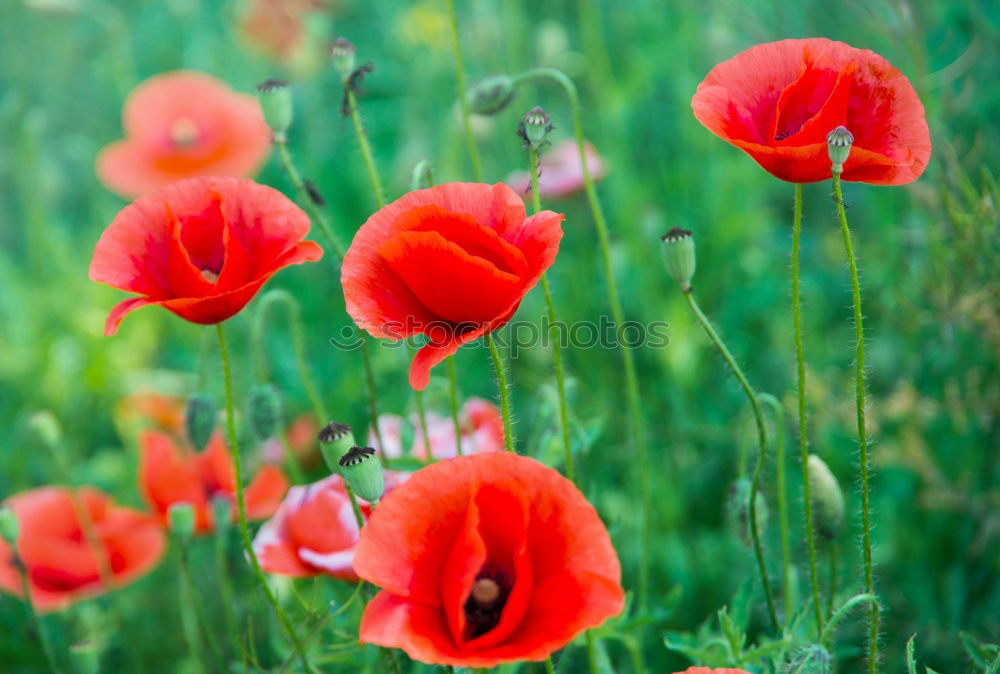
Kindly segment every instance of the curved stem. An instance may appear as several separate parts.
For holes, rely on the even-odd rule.
[[[356,97],[354,93],[345,82],[346,94],[351,118],[374,197],[378,208],[382,208],[385,204],[384,193],[379,179],[367,133],[361,119]]]
[[[586,195],[597,233],[607,287],[612,319],[617,327],[623,326],[624,319],[611,260],[610,241],[605,217],[586,158],[586,148],[578,93],[574,82],[561,71],[550,68],[539,68],[527,71],[514,78],[515,84],[532,79],[549,79],[562,87],[569,102]],[[635,452],[636,479],[640,487],[641,547],[638,596],[640,613],[645,613],[648,602],[651,501],[650,497],[648,456],[643,431],[638,379],[631,349],[619,345],[626,379],[626,392],[631,430],[630,434]]]
[[[463,122],[465,137],[474,179],[477,182],[481,181],[481,168],[479,156],[471,124],[471,115],[466,94],[466,85],[464,64],[454,4],[454,0],[446,0],[446,4],[449,21],[450,35],[455,61],[456,81]]]
[[[833,633],[839,623],[852,608],[860,603],[866,602],[870,604],[877,613],[879,609],[879,603],[877,598],[871,594],[866,593],[856,595],[845,602],[831,617],[820,636],[819,643],[827,643],[832,639]]]
[[[541,283],[546,304],[549,327],[549,333],[552,346],[557,388],[561,436],[564,450],[567,477],[570,481],[574,481],[574,474],[569,427],[567,398],[566,398],[559,328],[556,316],[555,308],[547,278],[547,274],[543,273],[541,277]],[[539,156],[536,148],[533,146],[529,148],[530,175],[533,213],[538,214],[541,210],[539,183]]]
[[[459,409],[457,379],[453,356],[449,356],[446,360],[447,370],[449,381],[449,393],[450,411],[454,429],[456,448],[456,456],[463,456],[462,439],[462,431],[459,416]]]
[[[515,448],[512,433],[509,394],[505,365],[492,337],[491,333],[487,332],[484,337],[490,352],[493,363],[497,374],[499,394],[503,424],[505,447],[507,451],[515,452]]]
[[[750,402],[758,433],[758,454],[749,496],[749,512],[753,545],[772,627],[775,632],[780,631],[760,539],[756,505],[758,491],[766,456],[767,440],[766,428],[757,395],[734,358],[716,331],[695,300],[692,291],[689,289],[683,294],[706,332],[735,375]]]
[[[238,525],[244,550],[250,563],[261,591],[272,607],[280,623],[290,639],[303,667],[306,672],[312,671],[307,657],[297,634],[268,585],[254,550],[248,527],[246,512],[241,459],[236,431],[230,360],[223,327],[220,322],[215,326],[222,361],[226,408],[226,422],[230,453],[233,461],[236,495]]]
[[[329,221],[316,204],[305,185],[287,147],[287,140],[283,137],[275,137],[274,143],[278,151],[280,162],[297,193],[304,209],[314,224],[319,226],[329,246],[339,261],[343,259],[344,253],[344,248],[335,234]]]
[[[865,359],[864,336],[859,276],[842,194],[840,173],[835,171],[832,175],[834,194],[846,255],[848,259],[851,278],[856,344],[856,369],[855,373],[856,411],[860,468],[863,539],[863,553],[865,586],[867,595],[874,595],[869,496],[869,456],[865,412]],[[877,601],[870,606],[869,621],[868,671],[873,674],[879,671],[878,651],[879,607]]]
[[[816,567],[816,552],[811,492],[811,484],[808,468],[808,449],[806,375],[801,318],[801,300],[799,280],[799,263],[802,213],[803,189],[801,184],[795,184],[795,193],[791,262],[791,273],[794,334],[796,348],[800,458],[803,484],[803,502],[807,548],[813,608],[818,632],[823,631],[823,619],[820,604],[820,590]]]
[[[771,409],[775,419],[775,437],[773,443],[775,447],[776,484],[779,515],[780,541],[782,558],[783,598],[786,624],[791,619],[794,609],[792,602],[792,569],[789,531],[790,527],[787,504],[785,464],[784,429],[784,410],[780,402],[772,395],[761,392],[758,396],[760,401]]]

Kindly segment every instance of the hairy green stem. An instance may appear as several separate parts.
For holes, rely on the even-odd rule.
[[[803,483],[803,503],[808,560],[812,597],[812,602],[818,633],[823,631],[823,620],[820,602],[820,589],[816,567],[816,552],[811,492],[811,483],[808,468],[808,449],[806,377],[805,359],[802,335],[801,300],[799,277],[799,263],[802,216],[803,189],[801,184],[795,184],[795,191],[791,261],[791,274],[793,319],[797,369],[798,407],[800,458]]]
[[[268,585],[254,550],[247,522],[241,458],[236,430],[230,358],[222,323],[217,323],[216,330],[222,362],[226,407],[226,422],[230,453],[233,462],[236,494],[238,526],[243,547],[262,593],[274,611],[280,623],[290,639],[303,667],[306,672],[312,671],[309,661],[297,633]]]
[[[484,337],[490,352],[497,376],[502,418],[503,424],[505,447],[507,451],[515,452],[515,446],[512,433],[511,415],[509,399],[509,392],[505,365],[492,337],[491,333],[487,332]]]
[[[449,393],[450,411],[454,428],[456,448],[456,456],[463,456],[462,439],[462,431],[459,416],[459,409],[457,379],[456,371],[454,363],[454,356],[449,356],[446,360],[447,371],[449,380]]]
[[[772,395],[762,392],[758,397],[763,404],[771,408],[775,421],[775,436],[773,444],[775,448],[776,484],[779,518],[780,541],[782,558],[783,597],[786,624],[790,621],[794,611],[792,592],[792,566],[791,559],[790,526],[787,505],[784,434],[784,409],[780,402]]]
[[[464,63],[454,4],[454,0],[445,0],[448,14],[450,35],[455,62],[456,81],[463,122],[465,138],[474,180],[477,182],[481,181],[481,165],[471,123],[471,115],[466,93],[466,85]]]
[[[549,655],[544,662],[546,674],[555,674],[555,670],[553,662]]]
[[[833,611],[833,605],[836,593],[838,576],[837,565],[838,558],[836,543],[831,540],[828,545],[829,576],[828,583],[828,602],[827,609],[828,615],[832,615]]]
[[[235,638],[237,634],[235,617],[233,609],[234,603],[234,597],[227,562],[227,537],[229,530],[229,522],[216,522],[215,523],[214,540],[214,549],[215,559],[218,576],[218,584],[220,596],[223,606],[223,616],[226,629],[226,633],[229,638]]]
[[[345,81],[345,94],[348,104],[350,115],[373,194],[378,209],[386,205],[383,190],[375,164],[369,139],[361,118],[355,93]]]
[[[195,618],[211,656],[214,670],[225,672],[226,668],[222,656],[222,652],[218,645],[210,623],[204,611],[203,604],[198,597],[195,587],[188,556],[188,546],[187,542],[180,542],[178,556],[179,566],[185,597],[182,601],[185,607],[181,610],[188,611],[193,606]]]
[[[756,505],[758,491],[766,457],[767,443],[766,427],[757,395],[733,356],[709,320],[702,311],[694,298],[692,291],[688,288],[683,294],[705,331],[733,372],[749,400],[758,431],[758,454],[749,496],[749,515],[753,545],[772,628],[777,633],[780,629],[774,604],[760,537]]]
[[[838,624],[846,615],[849,611],[859,604],[866,602],[875,608],[876,612],[879,610],[879,603],[877,598],[873,594],[863,593],[850,598],[833,614],[820,635],[819,642],[822,644],[829,643]]]
[[[869,495],[869,453],[865,413],[865,348],[859,276],[843,199],[840,171],[833,171],[832,176],[834,195],[846,255],[848,259],[851,279],[856,345],[855,378],[856,408],[860,470],[863,540],[863,553],[865,588],[868,595],[875,596],[873,574]],[[870,605],[869,618],[868,672],[874,674],[879,670],[878,636],[879,626],[879,605],[877,601]]]

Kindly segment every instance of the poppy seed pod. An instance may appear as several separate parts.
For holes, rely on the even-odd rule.
[[[14,545],[18,538],[20,531],[20,526],[17,518],[14,512],[8,507],[2,507],[0,510],[0,539],[10,545]]]
[[[347,424],[331,421],[319,431],[318,438],[322,455],[330,471],[335,473],[339,471],[339,461],[356,443],[351,427]]]
[[[811,453],[808,458],[808,472],[812,490],[811,495],[813,506],[813,518],[818,534],[824,539],[828,541],[835,539],[842,529],[844,521],[845,504],[843,494],[835,477],[822,459]]]
[[[370,447],[352,447],[338,461],[340,471],[348,485],[361,498],[371,503],[377,503],[382,497],[385,487],[383,471],[380,461],[375,458],[375,450]]]
[[[513,79],[505,75],[498,75],[482,79],[466,91],[466,100],[472,113],[483,115],[492,115],[498,113],[509,105],[515,96],[516,90]]]
[[[541,107],[537,106],[528,111],[525,116],[521,124],[522,136],[528,144],[536,150],[541,148],[546,141],[546,137],[553,127],[549,117]]]
[[[680,285],[682,292],[691,292],[691,281],[696,268],[695,245],[693,239],[692,232],[679,227],[675,227],[661,237],[663,258],[667,270],[672,279]]]
[[[287,81],[270,78],[256,86],[262,114],[266,123],[271,129],[277,139],[283,139],[293,120],[293,110],[291,90]]]
[[[340,36],[334,43],[331,48],[331,58],[334,66],[342,76],[346,79],[355,68],[356,58],[356,49],[353,43]]]
[[[193,506],[186,502],[180,502],[169,505],[167,513],[170,532],[183,544],[186,544],[191,538],[194,532],[195,526],[195,514]]]
[[[277,392],[274,387],[268,384],[254,386],[251,390],[247,400],[247,414],[250,427],[257,440],[262,442],[274,436],[279,432],[280,418],[280,403]]]
[[[784,671],[793,674],[831,674],[831,656],[825,648],[819,645],[814,644],[802,648],[794,654]]]
[[[842,172],[844,163],[848,159],[854,139],[853,136],[847,128],[841,125],[832,130],[826,137],[829,156],[832,163],[831,171],[838,174]]]
[[[198,393],[193,395],[188,399],[185,411],[185,426],[188,438],[195,449],[201,451],[208,443],[216,426],[217,410],[215,402],[210,395],[203,393]]]

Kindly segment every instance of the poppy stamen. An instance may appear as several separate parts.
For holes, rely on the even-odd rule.
[[[199,130],[195,121],[187,117],[179,117],[171,123],[169,131],[171,141],[174,146],[178,148],[189,148],[193,146],[197,143],[199,136]]]

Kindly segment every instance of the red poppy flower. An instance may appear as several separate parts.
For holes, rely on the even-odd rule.
[[[213,498],[224,497],[234,504],[231,510],[235,519],[235,491],[236,485],[234,468],[225,443],[219,433],[213,435],[207,447],[199,454],[178,445],[170,435],[148,429],[140,437],[140,457],[139,476],[140,488],[151,507],[159,514],[165,523],[170,504],[185,502],[193,506],[196,516],[196,529],[200,532],[210,531],[213,527],[210,505]],[[248,519],[261,519],[271,516],[277,509],[288,487],[288,482],[281,470],[273,465],[264,465],[243,492]]]
[[[471,398],[466,401],[459,415],[463,455],[500,451],[504,449],[503,427],[500,412],[495,405],[481,398]],[[451,458],[456,456],[456,448],[454,423],[450,416],[445,417],[429,411],[425,414],[431,451],[426,447],[418,418],[410,419],[410,431],[413,439],[409,454],[423,461]],[[373,429],[369,432],[368,444],[378,450],[382,450],[388,458],[398,458],[404,454],[403,445],[404,419],[395,415],[381,415],[378,419],[378,427],[385,446],[383,450]]]
[[[130,394],[122,398],[118,403],[117,407],[119,415],[122,421],[130,426],[147,426],[151,425],[156,428],[178,434],[183,432],[186,402],[183,397],[163,393],[153,390],[142,390]]]
[[[854,143],[842,174],[843,180],[882,185],[902,185],[919,177],[929,161],[931,145],[923,106],[907,78],[878,54],[822,38],[792,39],[757,45],[714,67],[698,87],[691,104],[696,118],[715,134],[746,152],[766,170],[782,180],[799,183],[814,182],[831,178],[826,135],[841,124],[854,135]]]
[[[125,198],[132,199],[184,178],[209,175],[247,177],[256,173],[270,153],[270,133],[254,96],[234,92],[223,82],[207,74],[190,71],[174,71],[153,76],[140,84],[130,93],[124,105],[123,122],[126,138],[109,144],[98,155],[96,165],[98,177],[109,189]]]
[[[125,300],[113,308],[106,322],[105,335],[113,335],[126,314],[145,305],[160,305],[190,322],[215,325],[239,312],[274,273],[289,265],[320,259],[323,250],[314,242],[302,241],[311,226],[305,213],[278,191],[242,178],[208,177],[180,181],[139,199],[121,210],[99,239],[90,268],[90,279],[142,296]]]
[[[542,198],[560,199],[568,197],[584,189],[583,173],[580,162],[577,143],[574,139],[566,139],[556,144],[539,159],[539,193]],[[585,154],[588,168],[594,181],[600,181],[607,173],[607,165],[591,143],[585,142]],[[505,181],[518,193],[530,199],[530,174],[526,171],[519,171],[510,174]]]
[[[26,569],[31,597],[37,609],[44,612],[60,609],[75,601],[95,596],[132,582],[152,569],[162,557],[165,547],[164,533],[155,519],[135,509],[116,505],[107,495],[94,488],[39,487],[14,495],[3,503],[15,513],[20,525],[17,552]],[[10,547],[0,540],[0,590],[22,597],[21,582]],[[80,513],[86,513],[91,540],[86,536],[80,518]]]
[[[300,577],[324,574],[350,582],[359,580],[353,569],[355,548],[359,535],[356,518],[340,475],[333,475],[311,485],[292,487],[273,518],[262,525],[253,542],[254,550],[263,569],[270,573],[294,577]],[[408,473],[385,471],[386,495],[408,478]],[[370,517],[371,507],[366,501],[359,499],[359,505],[365,518]]]
[[[321,0],[252,0],[241,21],[241,32],[246,41],[268,53],[275,59],[286,63],[292,60],[305,45],[307,34],[305,23],[309,15],[323,10],[327,3]]]
[[[354,569],[361,578],[383,588],[367,606],[360,625],[360,641],[405,650],[411,658],[425,663],[486,667],[518,660],[541,660],[585,630],[622,611],[625,597],[620,582],[620,563],[599,515],[570,481],[533,459],[505,452],[449,459],[420,469],[381,502],[362,532],[354,560]]]
[[[467,343],[508,323],[523,298],[554,260],[562,234],[562,215],[547,210],[526,219],[523,201],[505,184],[451,183],[414,191],[374,213],[358,231],[343,261],[342,276],[347,310],[359,327],[376,337],[400,339],[423,333],[430,341],[419,350],[411,365],[410,384],[416,389],[426,388],[430,369]]]

